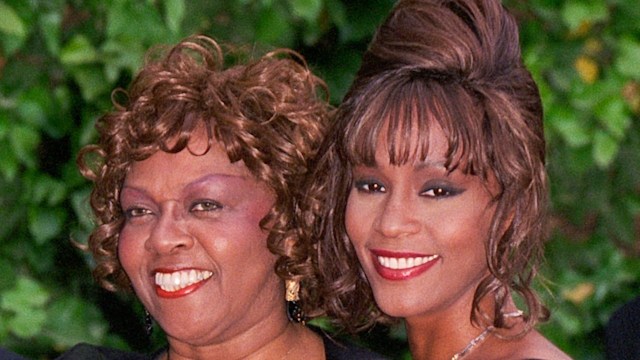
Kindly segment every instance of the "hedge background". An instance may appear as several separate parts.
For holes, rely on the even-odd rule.
[[[71,245],[71,239],[83,243],[91,226],[86,203],[89,187],[76,170],[74,159],[78,149],[94,139],[95,118],[110,108],[110,91],[117,86],[125,86],[139,67],[146,48],[159,43],[172,44],[191,33],[204,33],[231,43],[295,48],[305,56],[313,69],[329,82],[333,102],[337,105],[349,84],[374,30],[394,3],[390,0],[236,0],[232,1],[184,0],[0,0],[0,222],[0,344],[33,359],[50,359],[80,341],[145,351],[159,344],[161,333],[148,340],[144,334],[140,306],[129,296],[104,292],[93,283],[89,271],[91,259]],[[520,21],[524,56],[541,89],[545,107],[553,206],[552,233],[540,288],[554,315],[540,330],[576,359],[603,359],[603,327],[614,310],[640,293],[640,20],[638,0],[504,0]],[[362,342],[397,359],[408,359],[402,329],[378,329],[361,337]]]

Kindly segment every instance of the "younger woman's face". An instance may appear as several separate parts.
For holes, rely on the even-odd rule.
[[[468,318],[475,289],[488,270],[485,255],[485,245],[494,210],[491,192],[479,177],[465,174],[459,170],[449,173],[444,166],[448,143],[440,127],[432,125],[429,140],[429,150],[425,161],[416,160],[397,166],[390,164],[387,145],[380,140],[376,150],[375,167],[355,166],[353,173],[353,182],[346,209],[346,230],[372,288],[375,299],[382,311],[391,316],[407,318],[440,315],[448,312],[461,313]]]

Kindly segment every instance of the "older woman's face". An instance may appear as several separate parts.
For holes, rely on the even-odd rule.
[[[118,254],[122,265],[131,281],[136,294],[170,338],[196,345],[216,342],[236,336],[272,314],[281,314],[286,319],[283,310],[283,291],[281,282],[274,272],[275,256],[268,251],[265,233],[258,224],[274,203],[274,196],[269,188],[255,179],[242,162],[230,163],[226,153],[215,143],[206,154],[199,156],[193,155],[186,149],[176,154],[159,151],[146,160],[134,163],[126,177],[121,195],[121,205],[127,219],[120,234]],[[206,143],[200,136],[190,143],[190,148],[201,155]]]
[[[383,312],[396,317],[410,318],[451,313],[468,321],[473,294],[482,277],[488,274],[484,248],[494,209],[489,191],[479,177],[467,175],[458,170],[449,173],[444,166],[448,143],[440,128],[431,129],[428,154],[425,161],[416,160],[400,166],[390,165],[387,146],[380,141],[376,153],[376,163],[374,167],[358,166],[353,170],[353,186],[349,196],[346,211],[346,229],[371,286],[377,303]]]

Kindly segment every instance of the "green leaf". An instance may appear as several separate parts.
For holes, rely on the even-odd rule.
[[[165,26],[162,18],[153,2],[145,1],[114,0],[108,8],[106,34],[108,39],[113,39],[138,42],[147,46],[161,43],[172,42],[171,34]]]
[[[4,310],[16,313],[24,312],[36,308],[43,307],[49,299],[49,295],[45,288],[36,281],[20,275],[17,280],[15,286],[11,289],[3,293],[0,302],[0,307]]]
[[[256,41],[266,44],[272,44],[277,46],[290,47],[294,40],[293,35],[294,31],[286,16],[286,12],[275,3],[274,6],[265,8],[259,13],[256,25]]]
[[[52,304],[48,312],[49,316],[46,327],[56,344],[62,348],[69,347],[81,342],[96,343],[103,341],[108,329],[108,327],[96,306],[77,297],[67,296],[63,296]]]
[[[127,71],[131,74],[136,73],[142,64],[143,59],[144,57],[145,49],[140,42],[123,39],[116,40],[107,40],[103,45],[101,49],[105,64],[105,75],[109,83],[114,84],[118,79],[122,71]]]
[[[0,279],[0,294],[4,294],[6,290],[7,290],[14,286],[16,277],[16,273],[12,265],[7,261],[0,261],[0,273],[4,275]]]
[[[597,22],[606,20],[610,14],[606,3],[602,0],[593,0],[589,1],[579,0],[575,0],[571,1],[567,1],[562,10],[562,17],[564,22],[572,32],[579,29],[578,28],[584,24],[592,24]]]
[[[35,128],[41,129],[47,127],[48,116],[53,106],[52,101],[51,91],[43,86],[33,86],[20,95],[17,100],[17,111],[24,123],[32,125]]]
[[[307,22],[311,23],[315,22],[319,15],[322,9],[322,0],[289,0],[290,4],[292,8],[292,11],[295,16],[303,18]]]
[[[331,19],[338,29],[343,29],[347,24],[346,10],[343,3],[337,0],[327,0],[326,3],[327,8],[327,12]]]
[[[18,172],[19,163],[9,142],[5,141],[0,141],[0,172],[6,181],[12,181],[16,176]]]
[[[174,33],[178,33],[180,29],[180,26],[184,18],[185,12],[185,4],[184,0],[164,0],[163,4],[165,13],[165,19],[168,27],[170,31]]]
[[[60,234],[63,228],[64,221],[66,217],[66,212],[59,208],[36,207],[29,210],[28,225],[30,233],[34,238],[36,243],[41,245],[46,241]]]
[[[54,206],[59,204],[66,199],[66,189],[65,184],[45,174],[38,175],[33,182],[31,191],[32,195],[30,201],[36,204],[41,204],[43,203],[49,206]]]
[[[7,5],[3,2],[0,2],[0,19],[2,19],[0,22],[0,32],[4,32],[5,34],[14,35],[20,38],[24,38],[27,34],[26,27],[24,23],[13,8]]]
[[[77,65],[91,63],[97,61],[97,53],[94,47],[86,36],[79,34],[81,35],[76,35],[65,45],[61,51],[60,60],[64,65]]]
[[[571,109],[554,107],[554,108],[549,109],[548,118],[547,118],[551,126],[556,129],[566,143],[573,147],[578,147],[583,146],[589,143],[591,139],[589,133],[589,131],[585,124]]]
[[[89,203],[90,194],[91,190],[88,188],[86,188],[81,190],[74,192],[71,197],[71,203],[75,213],[76,218],[79,220],[81,225],[87,229],[91,228],[95,225],[93,221],[93,217]]]
[[[46,319],[46,312],[41,309],[31,309],[28,311],[24,311],[17,313],[11,318],[9,320],[8,324],[11,331],[19,337],[23,338],[27,338],[35,336],[41,332]]]
[[[12,128],[10,135],[10,142],[12,146],[14,155],[24,164],[33,169],[37,163],[35,151],[40,142],[40,134],[30,126],[22,125],[18,125]]]
[[[9,330],[8,323],[7,319],[1,318],[0,316],[0,343],[4,343],[7,341],[5,341],[7,337],[9,334]]]
[[[595,110],[595,113],[599,121],[615,139],[622,140],[625,136],[627,131],[631,125],[632,121],[628,114],[626,105],[621,97],[617,96],[607,99],[597,106]]]
[[[635,41],[631,38],[625,37],[618,42],[618,55],[615,62],[616,69],[623,75],[631,77],[636,79],[640,79],[640,41]]]
[[[50,12],[51,13],[42,14],[39,19],[41,32],[48,50],[50,53],[56,56],[60,53],[61,39],[61,29],[62,17],[60,13]]]
[[[601,130],[596,130],[593,140],[593,157],[595,164],[601,168],[607,168],[613,160],[617,154],[619,149],[619,144],[612,136],[605,132]]]
[[[81,67],[73,69],[72,75],[74,79],[78,84],[83,97],[88,102],[94,101],[100,94],[108,93],[111,89],[111,87],[103,74],[98,67],[93,66],[91,67]]]

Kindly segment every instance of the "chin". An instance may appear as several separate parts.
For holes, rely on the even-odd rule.
[[[382,296],[381,301],[379,301],[380,297],[376,297],[376,302],[380,310],[385,314],[392,317],[399,318],[404,318],[409,317],[416,313],[418,307],[414,304],[401,301],[388,301],[391,300],[384,296]]]

